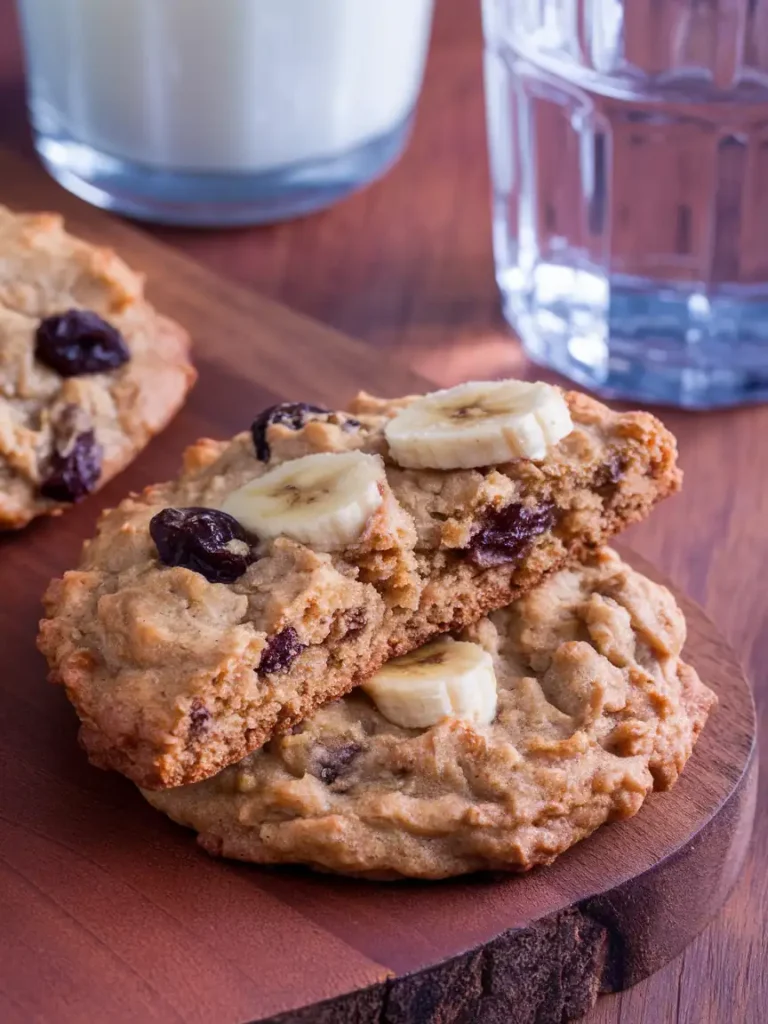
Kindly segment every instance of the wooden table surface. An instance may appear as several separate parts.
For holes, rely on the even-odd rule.
[[[439,0],[426,82],[413,140],[403,160],[384,180],[328,212],[275,228],[214,232],[155,229],[155,234],[221,273],[358,338],[444,385],[469,377],[515,375],[527,364],[501,319],[492,268],[478,2]],[[768,410],[764,407],[712,414],[663,413],[678,435],[687,482],[684,491],[626,539],[704,606],[739,653],[755,688],[764,749],[768,749],[768,604],[765,581],[768,558],[768,444],[761,443],[763,426],[768,437]],[[756,832],[747,866],[724,910],[674,963],[623,995],[602,998],[587,1019],[592,1024],[751,1024],[768,1021],[768,928],[768,802],[765,795],[768,758],[763,760]],[[12,1],[0,0],[0,144],[31,150],[25,119],[21,62]]]

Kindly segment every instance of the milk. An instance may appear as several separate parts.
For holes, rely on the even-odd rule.
[[[64,133],[99,152],[156,169],[213,172],[259,172],[335,156],[386,133],[406,119],[420,91],[433,0],[20,0],[36,127]]]

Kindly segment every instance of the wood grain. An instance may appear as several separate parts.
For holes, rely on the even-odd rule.
[[[263,405],[278,397],[310,398],[334,406],[361,384],[394,395],[420,384],[404,369],[377,359],[369,350],[222,280],[121,224],[56,191],[46,177],[13,156],[0,154],[0,190],[6,203],[23,208],[58,206],[79,233],[114,246],[149,275],[155,301],[193,333],[200,381],[185,409],[122,476],[66,515],[0,539],[3,577],[14,585],[0,589],[0,691],[5,711],[0,727],[0,903],[6,915],[0,935],[0,1019],[88,1019],[217,1021],[321,1019],[399,1024],[447,1020],[556,1024],[587,1011],[600,990],[623,989],[666,963],[701,929],[730,889],[746,850],[755,797],[754,717],[749,689],[729,650],[697,607],[688,602],[691,659],[723,699],[682,781],[670,794],[654,798],[634,821],[605,828],[547,869],[523,878],[462,880],[442,885],[384,886],[245,868],[207,860],[184,833],[148,809],[125,779],[91,770],[76,745],[74,716],[60,692],[48,688],[34,644],[40,595],[48,579],[73,563],[81,540],[92,532],[96,513],[127,489],[174,473],[182,447],[199,435],[223,436],[243,427]],[[30,948],[44,966],[44,980],[29,965]]]
[[[439,383],[526,370],[520,349],[502,325],[492,268],[482,83],[479,4],[462,0],[437,0],[437,18],[424,92],[412,143],[402,161],[384,180],[325,214],[273,228],[227,232],[184,232],[158,229],[155,233],[216,270],[387,351]],[[759,408],[707,415],[664,413],[679,437],[686,482],[684,493],[661,508],[647,524],[631,531],[630,544],[662,566],[679,587],[702,603],[737,653],[754,683],[758,708],[764,710],[768,693],[768,636],[764,579],[768,545],[768,447],[761,442],[768,429],[768,409]],[[756,834],[747,866],[723,912],[673,963],[622,995],[603,997],[587,1018],[589,1024],[757,1024],[768,1019],[768,829],[768,766],[763,762]],[[22,72],[12,2],[0,0],[0,140],[30,151],[23,106]],[[768,744],[768,714],[759,716],[763,745]]]
[[[548,868],[524,878],[388,887],[308,877],[306,873],[257,870],[211,861],[199,853],[189,837],[145,807],[125,779],[90,770],[76,746],[74,717],[61,693],[46,687],[42,663],[34,648],[40,594],[51,575],[71,566],[99,508],[115,502],[126,488],[173,474],[183,445],[201,434],[221,436],[243,427],[272,397],[304,397],[336,405],[360,384],[395,394],[419,385],[410,375],[333,332],[216,278],[209,272],[73,199],[59,196],[46,177],[12,156],[0,155],[0,188],[4,201],[20,208],[57,206],[84,236],[112,245],[146,271],[161,309],[179,319],[194,337],[201,379],[182,414],[121,476],[69,514],[0,540],[4,578],[14,584],[0,591],[0,686],[5,714],[0,730],[0,904],[6,911],[0,938],[0,1018],[81,1019],[223,1021],[250,1019],[376,1021],[385,1024],[452,1020],[557,1023],[585,1013],[600,991],[624,988],[664,965],[704,926],[732,886],[748,842],[755,801],[754,717],[751,694],[728,648],[700,611],[688,601],[691,659],[723,701],[682,780],[671,794],[653,799],[635,820],[603,829]],[[29,969],[29,948],[36,949],[47,980]]]

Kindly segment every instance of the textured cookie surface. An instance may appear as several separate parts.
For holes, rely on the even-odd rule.
[[[213,775],[311,714],[321,703],[349,692],[391,657],[412,650],[436,634],[461,628],[516,598],[564,563],[587,554],[624,526],[646,515],[656,501],[679,487],[674,438],[647,413],[616,413],[584,395],[566,394],[574,429],[539,461],[519,459],[498,466],[464,470],[404,470],[391,460],[384,434],[386,423],[413,398],[387,402],[361,395],[346,414],[291,404],[258,417],[253,430],[224,443],[204,440],[188,450],[179,480],[149,488],[102,518],[97,537],[86,545],[81,565],[49,587],[39,643],[50,664],[52,680],[63,683],[82,720],[81,740],[94,764],[119,770],[145,787],[177,786]],[[254,559],[240,578],[223,584],[181,565],[162,564],[149,525],[159,510],[172,507],[219,508],[235,490],[274,467],[311,453],[358,451],[383,458],[382,503],[355,544],[330,554],[282,536],[255,545]]]
[[[95,247],[66,234],[60,217],[50,214],[15,214],[0,206],[0,529],[18,529],[38,515],[56,512],[99,487],[125,466],[176,412],[196,377],[188,358],[189,339],[184,329],[159,315],[143,298],[143,280],[110,251]],[[121,334],[125,349],[121,362],[96,373],[93,364],[83,373],[77,365],[55,368],[39,356],[38,332],[48,318],[70,313],[94,315]]]
[[[583,567],[561,570],[508,608],[497,611],[467,629],[461,637],[481,644],[493,656],[499,692],[497,718],[485,727],[447,718],[426,730],[402,729],[387,721],[360,690],[322,708],[294,730],[211,779],[178,789],[144,793],[153,805],[199,833],[199,841],[210,853],[263,863],[304,863],[324,870],[379,878],[404,877],[438,878],[481,869],[525,869],[550,860],[603,823],[634,815],[652,789],[669,789],[684,766],[716,697],[680,657],[686,624],[670,593],[627,567],[614,553],[603,549]]]

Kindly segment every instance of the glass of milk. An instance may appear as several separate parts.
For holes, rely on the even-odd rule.
[[[243,224],[276,221],[321,209],[383,173],[399,156],[406,142],[421,84],[434,0],[18,0],[27,59],[29,104],[38,152],[51,174],[65,187],[94,204],[146,220],[189,225]]]

